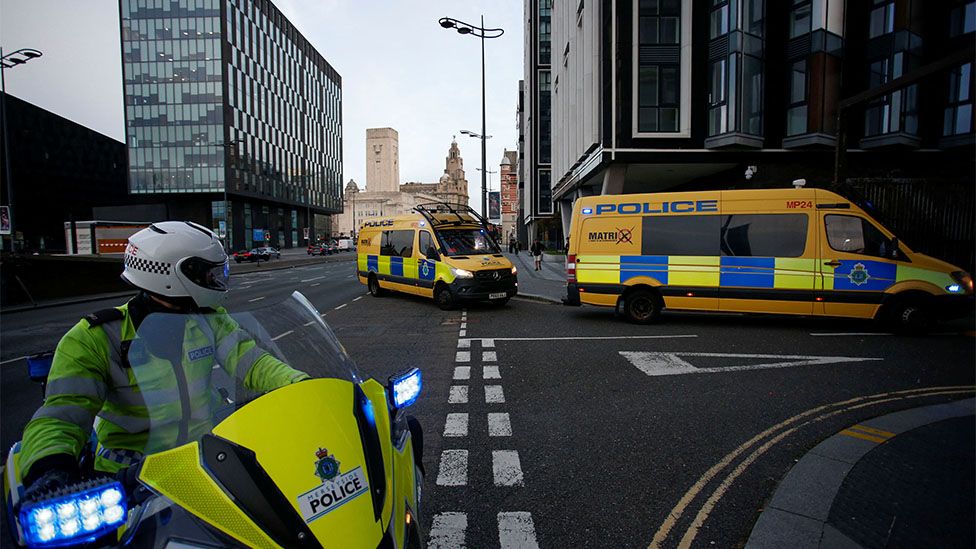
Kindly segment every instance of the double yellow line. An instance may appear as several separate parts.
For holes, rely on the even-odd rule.
[[[729,489],[732,483],[748,469],[754,462],[771,448],[800,429],[840,414],[889,402],[936,396],[959,396],[972,394],[976,390],[976,386],[946,386],[914,389],[864,396],[820,406],[797,414],[761,432],[729,453],[705,472],[685,493],[663,521],[650,544],[649,549],[664,547],[677,523],[707,486],[726,469],[730,469],[699,508],[692,521],[681,537],[676,546],[683,549],[691,547],[699,531],[719,501]],[[894,434],[884,431],[859,425],[857,430],[846,429],[858,438],[871,437],[882,443]],[[743,454],[747,455],[732,468],[732,463]]]

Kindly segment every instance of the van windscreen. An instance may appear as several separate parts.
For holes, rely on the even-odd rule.
[[[441,229],[436,231],[447,256],[458,256],[478,254],[492,254],[501,253],[499,247],[483,229]]]

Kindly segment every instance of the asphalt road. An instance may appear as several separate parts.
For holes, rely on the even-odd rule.
[[[400,295],[372,299],[352,276],[354,264],[344,263],[235,276],[228,309],[239,310],[272,304],[299,288],[323,314],[363,373],[381,380],[403,368],[418,366],[424,371],[424,393],[413,411],[425,428],[425,479],[423,519],[431,547],[466,546],[579,547],[646,547],[656,538],[662,546],[727,547],[744,544],[758,514],[784,474],[808,449],[851,423],[900,409],[972,395],[974,354],[972,331],[910,338],[873,333],[873,325],[857,322],[716,315],[666,314],[661,324],[644,327],[624,323],[603,309],[573,308],[516,300],[503,307],[477,304],[456,311],[442,312],[428,300]],[[2,361],[52,347],[61,333],[83,314],[109,304],[92,303],[2,316]],[[23,377],[23,360],[0,365],[3,448],[9,447],[40,400],[39,391]]]

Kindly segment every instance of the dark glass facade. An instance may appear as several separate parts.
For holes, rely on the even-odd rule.
[[[270,243],[283,247],[299,245],[299,229],[309,226],[311,214],[338,214],[342,209],[341,112],[341,77],[268,0],[121,0],[123,68],[130,194],[192,201],[195,193],[202,205],[185,211],[202,212],[209,219],[198,219],[221,233],[226,229],[231,247],[252,247],[256,228],[271,236]]]

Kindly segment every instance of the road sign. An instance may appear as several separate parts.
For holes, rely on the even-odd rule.
[[[649,376],[661,376],[691,374],[730,372],[738,371],[783,368],[800,366],[819,365],[884,360],[880,358],[827,356],[745,354],[682,352],[665,353],[659,352],[641,352],[619,351],[622,355],[636,367]],[[736,365],[716,367],[697,367],[691,363],[698,358],[716,358],[739,359],[732,361]],[[683,359],[689,358],[690,362]]]

